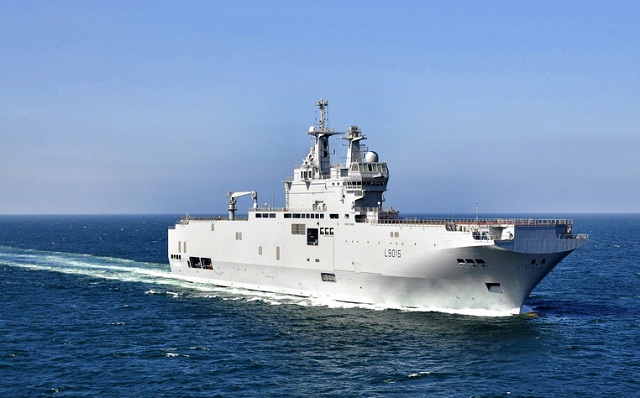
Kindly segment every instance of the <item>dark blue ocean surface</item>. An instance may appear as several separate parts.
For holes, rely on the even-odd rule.
[[[480,317],[353,307],[298,298],[234,290],[184,282],[171,277],[166,258],[166,230],[179,216],[0,216],[0,292],[3,302],[0,311],[0,397],[58,396],[63,397],[93,396],[114,397],[248,396],[463,397],[637,396],[640,389],[640,215],[574,215],[574,232],[590,233],[591,243],[570,255],[536,288],[526,304],[539,316]]]

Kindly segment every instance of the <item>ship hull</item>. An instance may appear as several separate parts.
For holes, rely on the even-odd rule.
[[[185,267],[181,265],[172,266],[172,271],[176,276],[189,281],[227,287],[233,287],[305,297],[324,298],[340,302],[380,305],[389,308],[416,308],[421,310],[460,313],[477,313],[481,311],[491,314],[518,314],[526,298],[534,287],[550,272],[553,267],[550,263],[543,267],[525,265],[515,270],[497,266],[490,272],[476,269],[461,270],[456,277],[440,278],[435,268],[433,277],[427,274],[424,278],[391,276],[378,274],[335,271],[335,282],[322,282],[322,270],[313,270],[293,267],[289,268],[235,263],[220,263],[212,270]],[[558,255],[564,257],[567,253]]]
[[[189,281],[346,302],[380,305],[389,308],[406,308],[459,313],[518,314],[525,300],[533,289],[555,266],[575,248],[568,240],[554,246],[554,252],[529,252],[515,251],[528,246],[509,243],[510,249],[498,246],[494,241],[473,240],[469,233],[445,231],[445,227],[423,226],[382,226],[336,223],[323,230],[332,235],[322,236],[315,245],[309,246],[306,237],[291,235],[291,223],[274,221],[257,223],[249,221],[193,221],[189,224],[179,224],[169,234],[170,259],[172,272],[178,277]],[[178,242],[182,242],[180,249],[184,254],[177,254]]]

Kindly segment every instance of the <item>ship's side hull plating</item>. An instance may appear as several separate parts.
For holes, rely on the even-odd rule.
[[[177,224],[175,229],[169,231],[169,251],[172,271],[181,278],[219,285],[304,296],[323,297],[338,301],[373,304],[396,308],[406,307],[456,312],[518,313],[524,301],[531,291],[574,247],[565,244],[566,250],[543,253],[519,252],[498,246],[494,241],[473,239],[471,234],[459,231],[446,231],[444,226],[394,225],[375,225],[333,221],[306,220],[299,233],[289,220],[282,220],[279,213],[274,219],[237,221],[193,220]],[[563,241],[554,246],[561,250]],[[506,242],[505,246],[514,246],[514,242]]]

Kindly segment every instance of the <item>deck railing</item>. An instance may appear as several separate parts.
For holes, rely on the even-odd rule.
[[[564,225],[569,226],[573,225],[573,219],[542,219],[520,218],[492,218],[494,219],[474,218],[384,218],[384,213],[380,213],[381,218],[375,220],[371,220],[367,218],[356,218],[354,221],[358,223],[369,223],[373,225],[437,226],[459,226],[474,227],[472,226],[484,227],[505,225],[541,227]],[[180,218],[180,223],[184,224],[190,221],[221,221],[228,220],[228,217],[222,216],[192,216],[188,214]],[[562,239],[588,239],[588,234],[581,234],[565,233],[558,236]],[[262,208],[260,209],[251,209],[250,212],[258,211],[269,212],[284,212],[285,208]],[[240,221],[247,221],[248,217],[236,217],[235,220]]]
[[[573,219],[537,219],[515,218],[495,218],[491,219],[477,218],[417,218],[413,217],[405,218],[384,218],[383,212],[378,220],[369,220],[368,222],[375,224],[421,225],[432,225],[436,226],[449,224],[453,224],[471,226],[475,225],[480,226],[512,225],[519,226],[544,226],[567,225],[573,225]],[[227,220],[228,218],[224,216],[192,216],[187,214],[181,217],[179,221],[210,221]],[[282,212],[286,210],[282,208],[262,208],[258,209],[250,209],[249,212]],[[357,219],[357,222],[367,222],[368,218]],[[235,220],[247,220],[247,217],[236,217]]]
[[[531,219],[501,218],[487,219],[465,218],[407,218],[389,219],[381,218],[374,222],[380,224],[420,225],[442,225],[451,224],[473,226],[473,225],[480,226],[512,225],[519,226],[544,226],[567,225],[573,225],[573,219]]]

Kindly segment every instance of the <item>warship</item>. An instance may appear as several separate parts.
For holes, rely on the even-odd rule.
[[[574,233],[572,219],[491,218],[404,218],[392,207],[383,208],[384,196],[390,176],[387,163],[379,159],[379,154],[364,147],[365,136],[357,126],[351,126],[342,134],[330,128],[327,116],[328,102],[323,99],[316,102],[321,116],[308,132],[313,143],[301,164],[294,167],[293,175],[284,180],[285,207],[259,207],[257,191],[235,191],[227,193],[228,217],[183,217],[168,230],[168,258],[172,273],[179,278],[194,282],[352,303],[381,305],[385,308],[402,308],[459,313],[518,314],[530,293],[549,272],[570,253],[588,242],[588,235]],[[344,163],[331,164],[330,137],[342,135],[348,147]],[[246,217],[236,217],[238,199],[247,195],[254,201]]]

